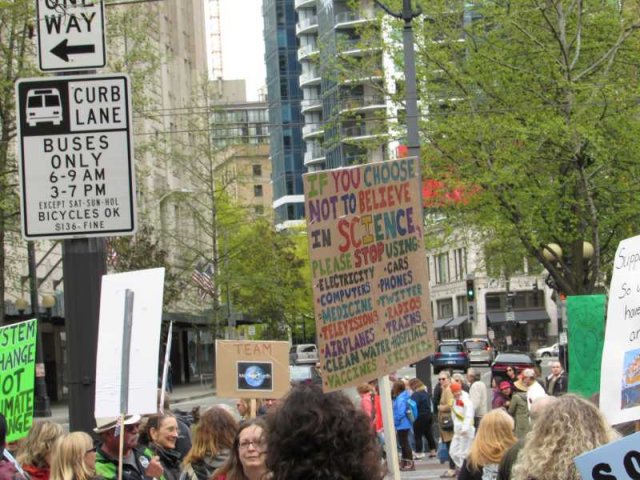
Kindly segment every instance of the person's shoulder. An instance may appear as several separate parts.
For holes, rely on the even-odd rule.
[[[12,462],[0,458],[0,480],[13,480],[19,478],[19,474]]]

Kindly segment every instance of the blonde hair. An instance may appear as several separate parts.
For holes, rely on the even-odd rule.
[[[543,414],[534,423],[532,429],[525,438],[525,443],[514,466],[512,478],[516,480],[524,480],[531,476],[538,480],[555,479],[580,480],[580,476],[576,469],[573,459],[579,455],[608,443],[618,437],[617,433],[608,425],[604,417],[596,407],[587,401],[572,394],[567,394],[558,398],[551,408],[545,408]]]
[[[90,436],[84,432],[73,432],[64,436],[57,441],[54,448],[52,457],[53,457],[50,474],[50,480],[88,480],[95,475],[95,472],[91,471],[84,461],[85,455],[93,446],[93,442]]]
[[[483,416],[476,436],[472,444],[468,458],[468,463],[471,470],[479,471],[481,467],[490,464],[498,464],[507,450],[518,441],[513,432],[514,422],[511,416],[503,409],[495,409]]]
[[[40,468],[49,467],[46,457],[53,449],[55,443],[64,433],[63,428],[58,424],[47,420],[34,422],[22,447],[21,453],[18,456],[17,460],[19,464],[26,465],[32,465]]]

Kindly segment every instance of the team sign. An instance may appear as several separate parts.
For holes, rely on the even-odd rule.
[[[5,416],[7,423],[7,441],[14,441],[26,436],[32,424],[33,415],[34,371],[36,347],[37,321],[33,319],[28,321],[10,325],[0,328],[0,412]]]
[[[305,205],[308,229],[316,321],[323,371],[323,386],[326,392],[368,381],[423,358],[432,351],[432,325],[430,314],[425,254],[423,244],[423,226],[418,159],[403,159],[304,175]]]

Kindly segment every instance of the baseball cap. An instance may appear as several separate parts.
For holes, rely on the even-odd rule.
[[[96,418],[96,428],[93,429],[95,433],[102,433],[114,428],[118,425],[120,417],[103,417],[101,418]],[[142,416],[135,414],[137,415],[127,415],[124,421],[124,425],[131,425],[140,422]]]
[[[511,388],[511,384],[510,383],[506,381],[502,381],[499,385],[499,389],[501,390],[509,388]]]
[[[461,391],[462,389],[462,388],[461,384],[456,382],[452,382],[450,386],[450,389],[452,393],[456,393]]]

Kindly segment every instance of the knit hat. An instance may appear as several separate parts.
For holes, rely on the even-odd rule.
[[[461,383],[453,382],[450,384],[450,389],[452,393],[456,393],[461,391],[462,389]]]
[[[499,389],[502,390],[509,388],[511,388],[511,384],[507,381],[502,381],[499,385]]]

